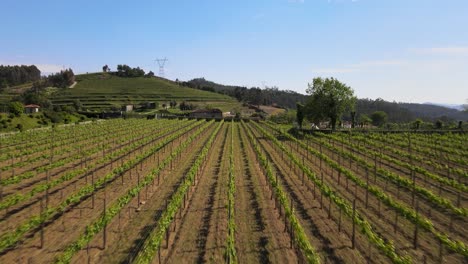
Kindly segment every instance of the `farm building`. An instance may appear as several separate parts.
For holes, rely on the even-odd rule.
[[[235,113],[231,112],[224,112],[223,115],[224,118],[234,118],[235,117]]]
[[[35,113],[39,112],[40,106],[38,105],[33,104],[29,104],[24,107],[25,108],[25,112],[26,114]]]
[[[129,112],[133,111],[134,107],[133,105],[126,105],[122,106],[122,111],[125,112]]]
[[[196,110],[195,110],[190,113],[190,117],[195,118],[212,118],[221,119],[223,118],[223,114],[221,110],[219,109],[198,109]]]

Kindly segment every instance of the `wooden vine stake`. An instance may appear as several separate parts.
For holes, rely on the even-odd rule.
[[[355,198],[353,201],[353,205],[352,222],[352,249],[356,248],[355,247],[355,223],[356,225],[355,220],[355,212],[356,206],[355,208],[356,200]]]
[[[320,195],[320,209],[324,208],[323,207],[323,193],[321,190]],[[323,171],[321,174],[321,183],[323,186]]]
[[[438,256],[439,260],[439,263],[442,263],[443,261],[443,245],[441,240],[439,240],[439,258]]]
[[[377,171],[377,154],[375,154],[374,157],[374,183],[376,183]]]
[[[103,250],[106,249],[107,237],[107,223],[104,224],[103,233]],[[106,188],[106,184],[105,184],[104,188],[104,192],[103,209],[103,220],[106,219]]]
[[[320,170],[322,173],[322,154],[323,156],[322,151],[322,145],[320,142],[320,160],[319,158],[320,164]]]
[[[137,207],[137,211],[141,203],[141,198],[140,193],[142,192],[138,192]],[[137,176],[137,186],[141,185],[140,184],[140,174],[138,171]]]
[[[342,212],[341,207],[339,207],[339,213],[338,228],[339,232],[341,232],[341,226]]]
[[[414,249],[417,249],[418,242],[418,238],[419,226],[416,222],[415,224],[415,228],[414,232],[413,245]],[[417,201],[416,204],[416,220],[420,219],[419,218],[419,201]]]
[[[47,186],[46,191],[46,205],[45,205],[47,209],[49,202],[49,190],[50,174],[49,169],[47,169],[46,174],[46,182]],[[49,161],[49,168],[51,167],[52,159],[52,155]],[[52,154],[52,151],[51,152]]]
[[[294,236],[292,226],[292,222],[290,222],[290,248],[294,247],[293,246],[293,244]],[[291,212],[294,212],[294,209],[292,199],[291,202]]]
[[[366,202],[365,200],[366,210],[368,207],[368,200],[369,184],[369,174],[367,166],[366,169],[366,196],[365,198]]]
[[[302,185],[304,185],[304,178],[305,174],[304,176],[304,170],[302,170]],[[302,164],[304,167],[304,156],[302,156]]]
[[[93,189],[92,196],[92,209],[94,209],[95,201],[95,192]],[[94,170],[91,175],[91,183],[94,188]]]
[[[412,178],[412,204],[414,207],[415,197],[415,182],[416,178],[415,176],[415,172],[412,168],[411,172]]]
[[[41,225],[40,236],[40,241],[41,239],[40,246],[41,250],[44,246],[44,221],[42,221]],[[41,207],[40,215],[42,219],[44,211],[43,197],[40,201],[40,209]]]
[[[398,223],[398,213],[395,209],[394,227],[394,233],[398,232],[397,231]]]
[[[2,174],[0,169],[0,201],[4,200],[3,199],[3,185],[1,184],[2,180]]]

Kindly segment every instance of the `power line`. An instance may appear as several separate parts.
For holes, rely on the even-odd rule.
[[[159,67],[159,77],[165,78],[164,77],[164,67],[165,63],[169,60],[165,57],[164,59],[156,59],[155,61],[158,63]]]

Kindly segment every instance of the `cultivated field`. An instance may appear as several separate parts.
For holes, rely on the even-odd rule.
[[[273,123],[190,120],[135,120],[130,119],[100,122],[19,133],[0,139],[0,263],[220,263],[224,262],[255,263],[464,263],[468,262],[467,216],[468,138],[467,134],[417,134],[341,133],[292,136]]]
[[[208,104],[214,107],[227,111],[232,110],[232,106],[240,106],[239,102],[228,96],[219,94],[180,86],[176,82],[158,78],[146,78],[142,77],[134,78],[126,78],[100,73],[77,75],[77,84],[72,88],[68,89],[58,89],[51,95],[51,100],[54,105],[71,105],[74,101],[79,100],[86,109],[101,111],[116,107],[120,109],[122,105],[131,104],[137,105],[148,102],[158,102],[160,106],[163,104],[167,104],[171,101],[175,101],[179,104],[183,101],[189,102],[201,106]]]

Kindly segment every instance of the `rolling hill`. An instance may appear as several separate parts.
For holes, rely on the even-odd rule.
[[[226,95],[179,86],[178,84],[172,81],[155,77],[149,78],[142,77],[130,78],[124,78],[109,74],[97,73],[76,75],[77,84],[72,88],[58,89],[52,95],[50,99],[54,105],[71,105],[75,100],[79,100],[84,108],[94,111],[100,111],[118,108],[126,104],[132,104],[136,105],[147,102],[157,102],[161,105],[174,100],[178,103],[184,101],[199,105],[209,105],[227,111],[240,105],[235,99]]]

